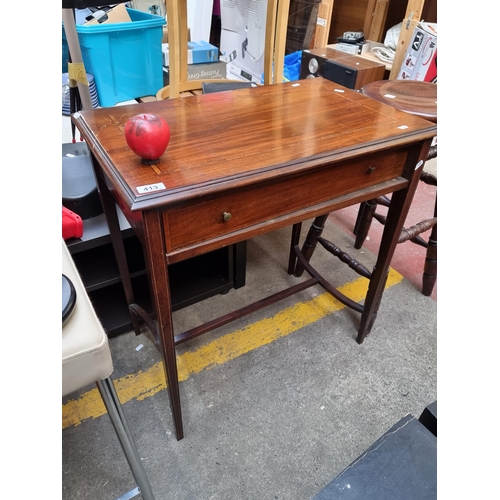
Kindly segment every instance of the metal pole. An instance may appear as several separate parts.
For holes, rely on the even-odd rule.
[[[124,452],[143,499],[146,500],[155,500],[155,498],[135,444],[124,415],[123,410],[115,390],[111,377],[96,382],[100,393],[114,428]]]
[[[93,109],[93,106],[90,94],[89,85],[87,80],[85,68],[83,62],[76,26],[72,9],[62,9],[62,18],[69,51],[72,61],[68,68],[69,79],[77,82],[83,109],[88,110]]]

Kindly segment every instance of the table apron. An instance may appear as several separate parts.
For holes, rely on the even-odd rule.
[[[405,186],[406,180],[401,177],[407,154],[406,148],[386,153],[374,154],[361,159],[332,164],[298,175],[276,178],[270,181],[242,189],[204,198],[183,206],[162,210],[162,217],[166,252],[173,260],[180,260],[173,256],[188,248],[205,247],[211,242],[234,238],[241,233],[251,233],[257,234],[294,223],[293,218],[304,220],[335,208],[341,208],[376,196],[378,191],[392,192]]]

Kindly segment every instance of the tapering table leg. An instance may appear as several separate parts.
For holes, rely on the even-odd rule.
[[[293,225],[292,230],[291,243],[290,248],[289,259],[288,270],[288,274],[293,274],[296,266],[297,259],[295,255],[294,247],[299,244],[302,225],[302,223],[300,222]]]
[[[172,315],[171,299],[166,251],[161,230],[161,213],[153,212],[143,212],[143,218],[146,247],[144,251],[153,297],[157,319],[160,350],[162,355],[165,377],[170,399],[177,439],[181,440],[183,436],[183,428],[179,387]]]
[[[419,149],[408,155],[404,171],[409,181],[408,186],[404,189],[393,193],[389,207],[376,262],[365,300],[360,325],[358,331],[357,342],[361,344],[366,336],[370,332],[378,311],[385,286],[391,261],[412,202],[421,175],[428,148]]]
[[[115,202],[113,197],[106,185],[102,172],[94,156],[90,152],[90,157],[92,162],[101,202],[108,226],[111,242],[121,279],[127,303],[129,305],[135,302],[131,279],[129,270],[123,241]],[[136,335],[140,335],[140,327],[138,319],[135,314],[131,314],[131,321]]]

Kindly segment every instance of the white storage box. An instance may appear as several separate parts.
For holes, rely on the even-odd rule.
[[[234,0],[230,2],[221,2],[221,38],[220,43],[221,59],[227,62],[227,77],[231,79],[237,78],[248,81],[260,83],[264,69],[265,36],[267,9],[267,0]]]
[[[398,79],[406,79],[433,82],[437,82],[437,24],[421,22],[415,28],[411,43],[406,52],[398,75]]]

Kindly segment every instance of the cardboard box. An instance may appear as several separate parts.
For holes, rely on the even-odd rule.
[[[415,28],[411,43],[406,51],[397,79],[406,79],[433,82],[437,82],[437,24],[421,22]]]
[[[197,64],[213,62],[219,62],[219,52],[217,47],[204,41],[188,41],[188,64]],[[169,43],[162,43],[163,60],[163,66],[169,66]]]
[[[203,64],[188,64],[188,81],[195,80],[205,80],[226,79],[226,62],[221,61]],[[169,85],[169,68],[164,66],[163,71],[164,86]]]
[[[221,58],[227,62],[227,77],[232,79],[236,78],[246,81],[261,82],[264,68],[265,37],[267,9],[267,0],[233,0],[229,2],[221,2],[221,30],[220,49],[222,54]]]
[[[108,24],[128,22],[132,22],[132,21],[124,4],[118,4],[113,8],[107,11],[99,10],[93,13],[93,19],[86,22],[83,26],[89,26],[101,24]]]

